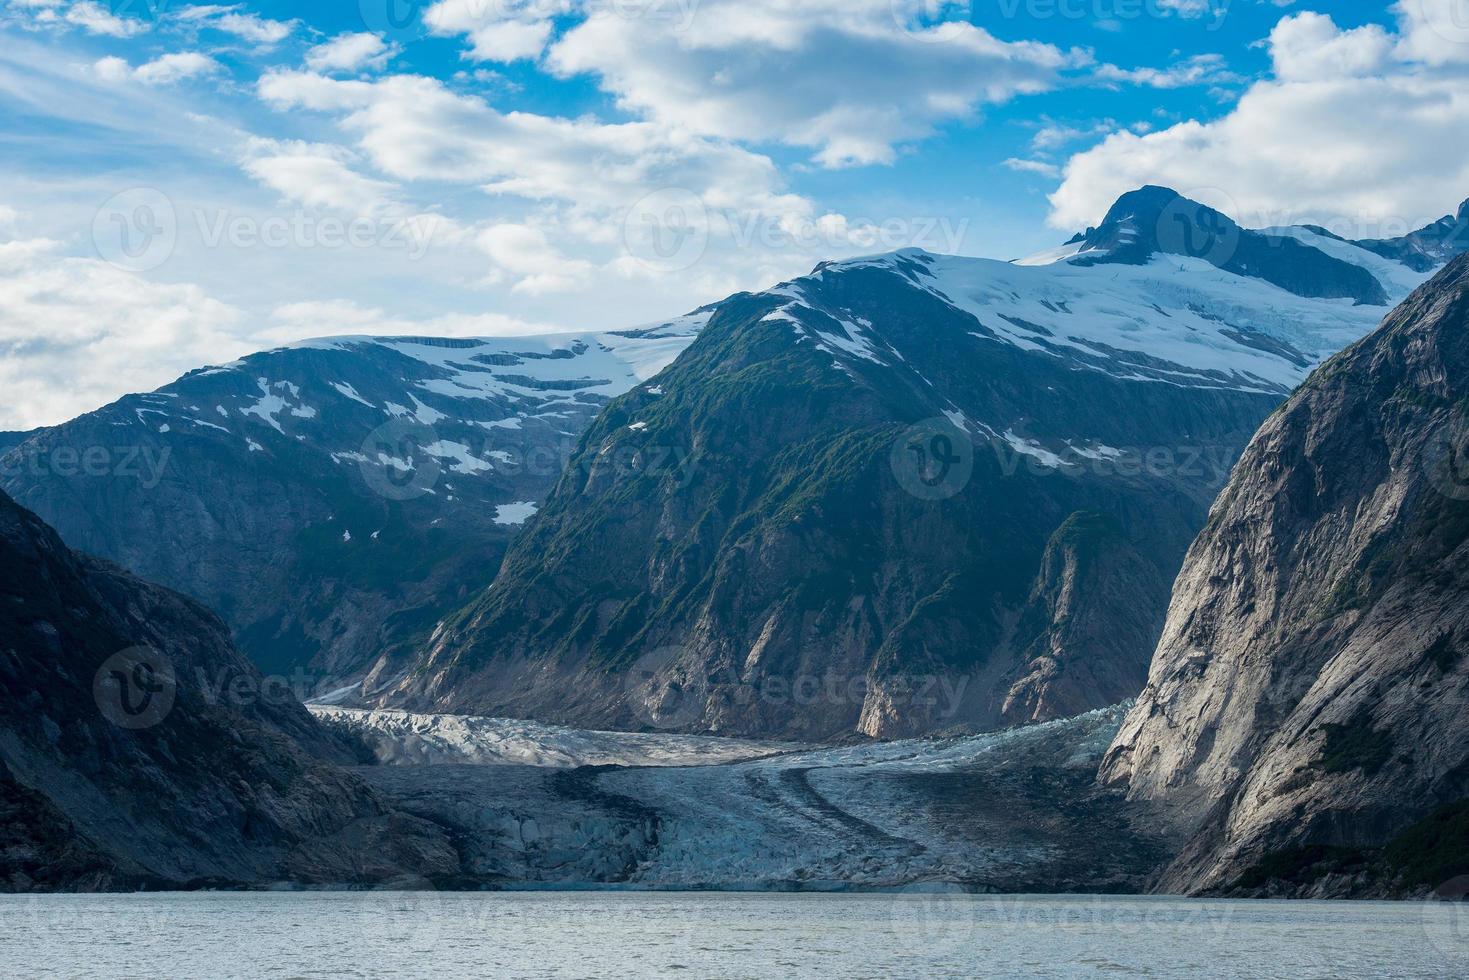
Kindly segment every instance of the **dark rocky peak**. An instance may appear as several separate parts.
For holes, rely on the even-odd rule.
[[[1303,297],[1332,299],[1349,298],[1359,304],[1388,305],[1387,293],[1381,283],[1366,269],[1336,258],[1292,238],[1273,236],[1243,228],[1227,215],[1165,187],[1149,185],[1121,196],[1108,212],[1101,225],[1085,237],[1074,263],[1147,265],[1157,255],[1175,255],[1202,260],[1231,273],[1262,280]]]

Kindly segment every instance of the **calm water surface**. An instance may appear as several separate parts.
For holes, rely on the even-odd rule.
[[[847,896],[698,894],[253,893],[0,897],[0,975],[8,977],[382,977],[819,977],[823,978],[954,977],[1460,977],[1469,975],[1469,906],[1422,903],[1260,903],[1076,897],[1003,897],[948,895]]]

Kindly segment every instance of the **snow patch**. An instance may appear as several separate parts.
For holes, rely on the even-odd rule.
[[[497,513],[494,521],[497,525],[514,526],[522,525],[538,512],[538,505],[534,502],[518,502],[497,506]]]

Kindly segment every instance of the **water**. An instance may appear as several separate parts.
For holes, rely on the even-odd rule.
[[[602,893],[235,893],[90,896],[0,897],[0,976],[183,977],[212,976],[331,977],[819,977],[823,980],[901,977],[1083,977],[1100,976],[1288,978],[1365,977],[1449,977],[1469,975],[1469,906],[1425,903],[1258,903],[1086,897],[999,897],[932,894],[858,896]]]

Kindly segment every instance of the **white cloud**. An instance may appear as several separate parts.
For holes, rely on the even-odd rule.
[[[470,58],[483,61],[511,62],[523,59],[536,59],[541,56],[553,32],[552,15],[570,6],[564,2],[542,0],[487,2],[483,0],[442,0],[424,12],[423,21],[434,34],[442,36],[465,35],[471,43]]]
[[[135,80],[148,85],[165,85],[222,71],[222,66],[214,59],[196,52],[182,52],[164,55],[134,68],[124,59],[113,56],[102,58],[93,65],[98,77],[110,82],[120,82]]]
[[[1015,158],[1010,158],[1003,161],[1003,165],[1010,170],[1023,173],[1030,173],[1049,178],[1058,178],[1062,175],[1059,166],[1049,162],[1040,160]]]
[[[1124,83],[1163,89],[1172,89],[1202,85],[1226,85],[1239,83],[1245,79],[1228,69],[1222,57],[1216,54],[1198,54],[1165,69],[1149,68],[1123,69],[1113,65],[1099,65],[1091,76],[1098,81],[1109,84]]]
[[[313,47],[306,52],[305,63],[311,70],[321,72],[341,71],[348,72],[368,69],[379,70],[385,67],[388,61],[398,53],[398,45],[388,45],[380,35],[366,32],[341,34],[324,43]]]
[[[1283,19],[1270,34],[1269,45],[1276,78],[1285,81],[1307,81],[1357,77],[1379,73],[1388,67],[1394,44],[1388,33],[1377,25],[1369,25],[1341,32],[1329,16],[1308,12]]]
[[[261,17],[252,13],[241,13],[242,5],[197,5],[184,8],[173,15],[177,20],[196,24],[230,34],[263,47],[272,47],[290,36],[295,28],[297,21],[278,21]]]
[[[248,141],[242,165],[246,172],[290,201],[311,208],[326,208],[356,216],[379,214],[392,210],[395,185],[361,175],[351,168],[352,153],[340,147],[296,141],[280,141],[256,138]]]
[[[498,61],[543,57],[545,66],[563,77],[590,75],[627,110],[659,124],[715,139],[780,142],[811,149],[821,165],[839,166],[893,161],[898,144],[928,136],[942,122],[970,117],[983,106],[1054,87],[1066,69],[1088,64],[1090,55],[1035,42],[1007,42],[960,20],[927,27],[918,22],[931,0],[655,0],[611,5],[595,0],[513,0],[488,4],[474,0],[441,0],[424,15],[435,34],[462,34],[470,41],[469,58]],[[553,13],[569,15],[572,25],[553,40]]]
[[[149,24],[142,19],[118,17],[98,3],[86,0],[71,5],[63,15],[66,22],[81,28],[90,34],[120,38],[129,38],[149,30]]]
[[[1469,192],[1469,83],[1451,57],[1456,50],[1423,40],[1423,32],[1442,28],[1450,5],[1462,0],[1404,0],[1396,35],[1372,26],[1343,31],[1322,14],[1304,13],[1282,19],[1268,41],[1276,76],[1255,83],[1226,116],[1210,122],[1190,121],[1146,135],[1118,132],[1069,160],[1061,187],[1051,196],[1053,225],[1072,230],[1096,222],[1117,195],[1145,183],[1161,183],[1200,196],[1256,225],[1314,221],[1357,234],[1400,234],[1451,211]],[[1469,56],[1468,34],[1457,56]]]
[[[195,286],[157,284],[94,259],[70,258],[57,254],[57,243],[40,240],[0,241],[0,351],[0,386],[8,395],[0,405],[0,428],[23,429],[56,422],[93,409],[127,391],[148,391],[199,365],[248,353],[255,343],[242,337],[240,312],[214,300]]]
[[[497,224],[480,232],[476,243],[499,269],[515,278],[514,289],[531,294],[567,291],[590,285],[594,267],[590,262],[570,259],[551,244],[543,230],[526,224]]]
[[[1463,0],[1398,0],[1393,9],[1400,22],[1400,42],[1399,55],[1405,59],[1440,66],[1469,63],[1469,8]]]
[[[687,189],[713,208],[804,215],[811,211],[810,201],[781,191],[782,179],[771,159],[730,144],[654,123],[603,124],[589,119],[570,120],[521,112],[501,113],[479,98],[453,93],[436,79],[399,74],[374,81],[344,81],[304,72],[272,72],[260,79],[259,92],[265,101],[281,109],[307,109],[333,113],[379,170],[397,179],[475,183],[491,194],[561,202],[606,213],[625,211],[651,191],[671,187]]]

